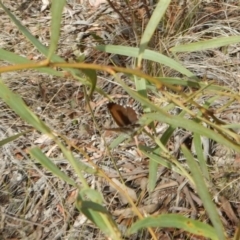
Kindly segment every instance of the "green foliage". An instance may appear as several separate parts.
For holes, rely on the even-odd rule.
[[[179,228],[190,233],[213,239],[225,239],[224,228],[205,182],[210,180],[207,164],[203,154],[200,139],[202,135],[240,153],[239,138],[230,128],[234,126],[223,127],[220,122],[212,122],[208,119],[213,116],[208,111],[209,106],[204,106],[205,113],[193,100],[194,96],[185,94],[175,85],[195,88],[199,91],[196,93],[202,96],[204,91],[212,92],[217,96],[227,88],[212,84],[207,85],[197,79],[195,75],[176,60],[158,52],[147,49],[149,43],[170,2],[169,0],[159,1],[151,18],[142,35],[139,48],[115,45],[97,46],[96,49],[104,52],[117,54],[138,59],[137,66],[141,66],[142,60],[149,61],[169,67],[188,78],[186,79],[157,76],[153,77],[144,73],[137,69],[131,69],[96,65],[83,63],[69,64],[55,54],[58,44],[60,32],[62,11],[65,4],[65,0],[52,0],[52,9],[51,39],[49,49],[36,39],[0,1],[0,5],[19,30],[46,58],[44,62],[36,63],[8,51],[0,49],[0,59],[16,65],[0,68],[0,73],[10,71],[30,69],[56,76],[63,76],[62,72],[55,70],[51,67],[60,67],[72,74],[75,79],[90,88],[89,98],[96,91],[104,95],[103,91],[97,87],[97,70],[105,71],[113,75],[115,79],[129,95],[138,101],[151,112],[143,115],[140,120],[141,126],[146,126],[155,121],[167,123],[168,127],[160,140],[153,136],[156,145],[156,149],[150,149],[145,146],[138,146],[143,154],[149,158],[149,192],[153,191],[157,180],[157,169],[159,164],[184,176],[195,186],[213,226],[175,214],[144,217],[139,213],[135,204],[128,199],[131,206],[137,213],[139,220],[129,229],[129,233],[134,233],[141,228],[158,227],[162,228],[169,227]],[[46,134],[54,141],[68,160],[81,182],[81,187],[64,173],[39,149],[34,147],[29,150],[30,155],[59,178],[67,183],[76,187],[79,191],[76,207],[103,232],[112,239],[122,239],[120,231],[110,212],[104,207],[102,195],[98,191],[91,189],[86,180],[83,173],[101,176],[107,178],[96,166],[92,167],[76,160],[70,150],[56,136],[54,132],[27,107],[21,97],[13,93],[4,83],[0,81],[0,96],[15,113],[41,133]],[[193,143],[195,147],[199,165],[194,159],[191,153],[182,145],[182,151],[186,158],[190,173],[172,156],[168,155],[165,147],[176,128],[184,128],[193,134],[194,139]],[[179,45],[171,49],[172,52],[198,51],[209,48],[218,47],[240,42],[240,37],[229,37],[188,44],[183,46]],[[162,109],[146,98],[146,94],[149,89],[157,94],[162,86],[176,91],[177,97],[166,95],[170,103]],[[137,91],[132,91],[115,73],[120,72],[134,76]],[[112,142],[110,148],[114,148],[129,136],[121,135]],[[170,115],[168,111],[176,106],[182,109],[178,116]],[[25,132],[1,141],[1,145],[8,143],[25,134]],[[197,109],[197,114],[192,111],[193,107]],[[152,236],[156,240],[154,233],[149,229]],[[193,118],[188,119],[187,114]],[[232,98],[238,97],[232,94]],[[178,97],[183,98],[180,102]]]

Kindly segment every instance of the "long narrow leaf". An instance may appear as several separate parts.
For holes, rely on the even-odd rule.
[[[197,156],[200,166],[201,169],[203,174],[207,180],[210,180],[210,178],[207,165],[207,159],[205,159],[203,152],[202,144],[201,139],[199,134],[195,133],[194,132],[194,136],[193,141],[197,155]]]
[[[232,44],[235,44],[240,42],[240,37],[238,36],[231,36],[229,37],[225,37],[214,39],[196,42],[197,43],[192,43],[184,45],[180,45],[172,48],[170,50],[173,52],[187,52],[200,51],[204,50],[209,49],[220,47]]]
[[[47,58],[48,58],[49,61],[57,48],[58,40],[59,40],[61,23],[62,12],[66,2],[66,0],[54,0],[52,1],[51,10],[51,38],[50,45]]]
[[[155,187],[157,179],[157,173],[158,165],[160,164],[170,169],[172,168],[176,170],[174,171],[179,171],[171,162],[167,162],[159,156],[154,155],[156,152],[160,155],[162,151],[163,150],[159,149],[158,150],[153,152],[153,154],[150,154],[149,171],[149,191],[153,191]],[[176,128],[169,127],[162,136],[160,140],[164,146],[166,144],[173,133],[175,129]],[[146,151],[144,154],[146,155]]]
[[[154,51],[149,50],[145,50],[143,55],[143,59],[150,60],[158,63],[163,64],[187,76],[188,77],[195,77],[194,73],[191,72],[185,68],[179,63],[172,59],[164,55]],[[132,57],[137,57],[138,55],[138,48],[130,47],[115,45],[100,45],[96,47],[98,50],[110,53],[118,54],[120,55]]]
[[[0,59],[4,61],[6,61],[12,63],[18,64],[29,63],[33,63],[33,61],[31,61],[28,59],[11,52],[7,51],[3,49],[0,49]],[[63,73],[50,68],[37,68],[36,70],[40,72],[50,74],[56,76],[63,77],[64,75]]]
[[[13,141],[27,133],[33,130],[28,130],[26,131],[25,131],[10,137],[8,137],[0,141],[0,147],[8,143]]]
[[[208,191],[208,189],[203,178],[200,170],[199,167],[194,159],[192,155],[189,151],[185,146],[182,146],[182,150],[184,155],[185,156],[193,178],[196,186],[197,191],[203,202],[203,204],[215,229],[217,235],[219,240],[224,240],[225,238],[223,227],[219,216],[216,207],[212,201],[212,199]]]
[[[90,220],[97,226],[101,229],[102,232],[111,239],[118,240],[122,239],[121,234],[117,227],[116,223],[113,221],[112,217],[104,207],[97,203],[89,201],[83,201],[84,197],[79,194],[77,199],[76,206],[78,209],[80,211]]]
[[[137,66],[140,68],[143,55],[143,54],[157,27],[167,8],[171,1],[172,0],[160,0],[156,6],[156,7],[145,29],[140,42],[140,45],[138,57],[138,61]]]
[[[187,218],[178,214],[162,214],[162,215],[155,217],[157,216],[151,217],[147,217],[133,224],[129,230],[129,234],[136,233],[139,229],[149,227],[160,227],[173,228],[177,228],[182,229],[190,233],[205,237],[205,238],[209,238],[213,240],[218,240],[218,238],[214,228],[204,223],[202,223],[198,221]]]
[[[47,47],[46,47],[37,39],[28,31],[26,27],[24,27],[18,19],[5,7],[1,1],[0,0],[0,5],[3,9],[8,15],[13,22],[18,28],[26,37],[44,56],[47,56],[49,51]],[[66,70],[70,71],[76,78],[80,80],[79,76],[81,76],[82,75],[80,70],[76,69],[72,69],[66,68]],[[55,54],[53,54],[51,58],[52,61],[60,62],[64,62],[64,60],[62,58]],[[88,76],[88,72],[85,72],[83,69],[82,73],[83,71],[91,80],[91,76]],[[58,2],[57,0],[55,1]]]
[[[64,181],[71,185],[76,187],[76,185],[75,181],[71,179],[64,173],[49,159],[42,153],[40,149],[36,147],[37,148],[32,148],[29,152],[33,158],[34,157],[38,162],[40,162],[42,166],[43,166],[57,176]]]
[[[13,109],[16,113],[18,115],[27,122],[31,124],[34,128],[42,132],[42,133],[51,134],[52,134],[50,128],[47,127],[44,123],[44,122],[39,119],[26,105],[23,101],[18,95],[13,93],[4,83],[0,81],[0,97],[9,105],[11,109]]]

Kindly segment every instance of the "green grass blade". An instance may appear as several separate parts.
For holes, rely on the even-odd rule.
[[[11,63],[20,64],[29,63],[33,63],[33,61],[31,61],[28,59],[11,52],[4,50],[5,49],[0,49],[0,59],[4,61],[10,62]],[[47,68],[36,68],[36,72],[37,71],[44,73],[50,74],[56,76],[62,77],[65,75],[61,72],[57,71],[53,69]]]
[[[206,84],[208,84],[207,88],[208,90],[223,91],[231,91],[231,89],[226,87],[227,86],[221,86],[215,85],[210,83],[210,84],[205,82],[201,82],[194,80],[178,78],[166,77],[158,77],[156,78],[160,80],[160,82],[165,83],[170,85],[174,85],[174,84],[182,86],[190,87],[194,88],[198,88],[198,89],[206,87]]]
[[[194,43],[187,44],[185,45],[181,45],[171,48],[170,51],[175,52],[187,52],[200,51],[208,49],[211,49],[228,45],[233,44],[239,43],[240,41],[240,36],[232,36],[228,37],[224,37],[215,39],[201,41]]]
[[[88,95],[90,100],[96,88],[97,80],[97,74],[95,70],[88,69],[84,69],[86,70],[83,70],[84,74],[86,74],[88,77],[88,79],[91,84],[91,86],[89,94]]]
[[[167,161],[159,156],[158,156],[154,154],[156,153],[159,155],[161,154],[162,150],[158,148],[156,149],[158,150],[154,150],[152,154],[148,154],[146,152],[142,152],[146,155],[146,153],[150,159],[149,166],[149,178],[148,183],[149,191],[153,191],[156,185],[157,178],[158,166],[160,164],[170,169],[175,169],[173,170],[179,171],[172,163]],[[167,145],[166,144],[173,133],[175,129],[176,128],[169,127],[164,133],[161,138],[160,140],[163,145]]]
[[[77,199],[76,206],[78,209],[80,211],[99,228],[108,238],[116,240],[121,240],[121,234],[117,227],[116,223],[113,221],[112,217],[104,207],[97,203],[89,201],[83,201],[84,197],[79,194]]]
[[[144,155],[150,159],[149,174],[149,185],[150,191],[153,191],[156,184],[156,177],[155,177],[157,170],[158,165],[160,165],[172,170],[180,174],[182,174],[180,170],[170,161],[160,156],[150,152],[150,154],[143,146],[139,146],[140,150],[144,153]],[[152,174],[151,171],[154,171]],[[159,148],[156,149],[159,150]],[[152,164],[155,163],[157,164]]]
[[[121,143],[128,138],[130,137],[128,135],[123,133],[124,134],[120,134],[117,138],[112,141],[111,142],[109,146],[110,149],[114,149],[116,147]]]
[[[163,149],[157,148],[149,156],[150,160],[149,165],[149,190],[152,191],[154,190],[156,184],[157,178],[157,174],[158,164],[162,164],[161,165],[174,170],[180,174],[182,174],[184,173],[173,164],[160,157],[162,150]],[[161,138],[160,140],[163,145],[165,146],[172,135],[175,129],[175,128],[170,126],[164,133]],[[182,111],[179,115],[180,116],[184,116],[185,112],[186,111]],[[146,155],[146,152],[143,153]]]
[[[166,115],[160,108],[157,112],[157,113],[146,114],[141,118],[146,119],[144,118],[149,119],[160,121],[165,121],[163,122],[167,123],[173,127],[181,127],[192,132],[195,132],[201,135],[201,136],[205,136],[217,142],[237,151],[238,152],[240,152],[240,145],[232,141],[230,141],[223,136],[218,133],[199,124],[192,120],[186,119],[178,116]]]
[[[140,46],[139,50],[137,66],[140,68],[143,55],[144,52],[148,45],[148,44],[152,37],[154,33],[154,32],[158,26],[160,21],[165,13],[165,12],[169,5],[171,1],[172,0],[160,0],[156,6],[154,11],[145,29],[140,42]]]
[[[25,131],[21,133],[17,134],[13,136],[8,137],[3,140],[0,141],[0,147],[8,143],[13,141],[29,132],[33,131],[32,130],[29,130]]]
[[[213,240],[218,240],[218,237],[215,232],[214,228],[204,223],[202,223],[198,221],[190,219],[178,214],[162,214],[162,215],[155,217],[157,216],[151,217],[147,217],[133,224],[129,230],[129,234],[131,234],[136,233],[139,229],[149,227],[173,228],[177,228],[182,229],[190,233],[205,237],[205,238],[209,238]]]
[[[210,219],[214,227],[219,240],[224,240],[225,238],[223,227],[219,216],[215,205],[212,200],[212,198],[209,193],[201,172],[197,164],[189,150],[184,146],[182,146],[182,150],[187,162],[191,172],[191,174],[195,183],[196,189],[201,199]]]
[[[87,182],[83,174],[83,170],[86,170],[91,167],[89,167],[85,165],[79,161],[77,161],[73,155],[74,154],[63,145],[64,144],[58,143],[59,146],[64,155],[68,160],[71,165],[75,171],[75,172],[79,178],[84,188],[88,188],[89,187]],[[91,174],[96,173],[96,170],[92,168]],[[82,168],[83,167],[85,168]]]
[[[18,19],[1,3],[3,2],[0,2],[0,5],[3,9],[8,15],[12,21],[18,28],[34,46],[41,52],[46,56],[48,52],[48,49],[41,43],[28,31],[26,27],[24,27]]]
[[[27,107],[23,101],[18,95],[13,93],[3,82],[0,82],[0,97],[7,103],[10,108],[14,110],[17,115],[18,115],[27,122],[31,124],[34,128],[46,134],[52,134],[51,130],[45,125],[43,121],[42,121]]]
[[[139,79],[138,77],[134,76],[136,89],[139,94],[146,98],[147,98],[147,87],[146,80],[142,78]],[[148,112],[151,110],[149,109],[145,109],[143,105],[144,111],[144,112]]]
[[[196,133],[194,133],[193,142],[197,154],[197,158],[199,162],[200,167],[204,176],[207,180],[210,180],[210,178],[207,165],[207,159],[205,159],[203,152],[202,144],[200,135]]]
[[[179,72],[188,77],[195,77],[195,74],[191,72],[185,68],[179,63],[172,59],[164,55],[154,51],[149,50],[145,50],[143,55],[143,59],[149,60],[162,64],[171,68]],[[99,50],[110,53],[118,54],[120,55],[133,57],[137,58],[138,56],[138,48],[130,47],[115,45],[100,45],[95,48]]]
[[[51,4],[51,38],[50,45],[47,57],[50,60],[52,56],[57,48],[59,38],[60,34],[61,23],[62,13],[64,7],[66,2],[66,0],[53,0]]]
[[[40,162],[42,166],[43,166],[51,172],[57,176],[64,181],[71,185],[76,187],[77,186],[74,180],[71,179],[64,173],[48,158],[43,154],[39,148],[36,147],[29,150],[30,155],[34,158],[39,162]]]
[[[79,194],[85,199],[89,199],[94,202],[99,204],[103,204],[104,202],[103,195],[102,197],[101,193],[96,190],[89,188],[85,188],[81,190],[80,190]]]
[[[217,142],[237,151],[238,152],[240,152],[240,145],[236,143],[233,141],[228,140],[227,138],[220,134],[210,129],[205,127],[198,123],[192,120],[187,119],[180,116],[174,116],[169,114],[162,109],[152,103],[147,99],[143,97],[138,93],[130,89],[124,82],[117,78],[116,77],[117,82],[119,82],[126,92],[128,92],[131,97],[132,97],[144,105],[152,109],[152,110],[157,112],[158,113],[153,113],[145,114],[142,116],[141,121],[146,122],[150,120],[156,120],[160,122],[164,122],[172,126],[173,127],[181,127],[192,132],[195,132],[201,135],[201,136],[205,136]]]
[[[27,39],[37,48],[39,52],[40,52],[45,56],[47,56],[49,50],[30,33],[27,29],[27,28],[22,25],[20,21],[18,21],[16,17],[0,2],[0,5],[3,9],[8,15],[12,21],[18,28]],[[76,69],[72,69],[66,68],[65,69],[71,72],[76,78],[76,79],[81,80],[80,76],[82,75],[80,70]],[[64,62],[64,60],[60,57],[57,55],[55,54],[51,56],[51,61],[60,62]],[[84,73],[87,74],[87,72]],[[90,78],[92,77],[90,76],[89,76]],[[82,72],[84,72],[83,70]]]
[[[0,82],[0,96],[9,106],[12,109],[24,120],[30,124],[36,129],[43,133],[49,135],[52,139],[56,140],[54,135],[49,127],[45,125],[46,124],[42,121],[28,108],[20,97],[9,90],[4,84],[5,83]],[[81,177],[82,182],[86,182],[82,176],[81,171],[85,171],[91,174],[96,173],[96,171],[92,168],[76,160],[72,155],[72,153],[68,150],[58,141],[57,143],[60,148],[65,156],[69,161],[72,165],[78,174],[79,177]]]

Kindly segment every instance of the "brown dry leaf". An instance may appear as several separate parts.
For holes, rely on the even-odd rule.
[[[142,214],[147,215],[151,214],[158,210],[161,204],[157,203],[153,204],[151,204],[144,206],[140,207],[139,209]]]
[[[117,186],[118,184],[118,187],[122,188],[127,195],[128,193],[129,198],[130,196],[131,198],[135,203],[137,200],[137,196],[136,192],[132,189],[128,187],[127,187],[121,183],[115,178],[113,178],[112,180]],[[119,197],[123,204],[127,204],[128,202],[128,201],[125,196],[124,194],[120,193],[119,192]],[[116,191],[118,190],[116,189],[115,189],[113,185],[110,182],[110,186]]]
[[[222,204],[221,205],[222,208],[230,220],[237,226],[237,225],[239,221],[239,220],[235,214],[230,203],[229,202],[224,196],[221,196],[219,197]]]
[[[133,208],[124,208],[126,209],[115,210],[113,214],[114,216],[118,216],[120,217],[121,215],[121,219],[128,218],[130,218],[136,216],[136,215],[132,209]],[[158,203],[154,204],[151,204],[139,207],[138,208],[138,209],[141,213],[145,215],[147,214],[147,215],[151,214],[156,211],[157,211],[160,206],[160,204]]]
[[[139,186],[142,191],[145,191],[147,188],[148,183],[148,179],[149,178],[145,177],[146,175],[145,173],[145,176],[142,175],[139,176],[138,174],[138,178],[135,179],[134,182],[135,185]]]
[[[135,215],[132,209],[131,208],[127,208],[125,209],[121,209],[113,211],[113,215],[115,216],[119,216],[120,217],[121,215],[121,219],[130,218],[135,216]]]
[[[18,153],[14,153],[16,154],[14,155],[16,159],[21,160],[23,159],[23,155],[21,153],[17,152]]]
[[[66,217],[64,209],[62,205],[58,204],[57,205],[57,209],[62,215],[62,216]]]
[[[34,231],[33,231],[31,235],[28,236],[28,239],[31,239],[40,240],[42,236],[43,232],[43,228],[39,226],[38,225]]]
[[[40,144],[40,145],[44,143],[46,145],[50,144],[52,141],[52,139],[46,134],[44,134],[42,135],[34,141],[34,144]]]
[[[95,103],[91,101],[92,102],[89,102],[91,109],[95,109],[96,107],[96,103]],[[87,103],[85,107],[86,111],[90,112],[89,106]]]
[[[236,154],[235,160],[233,164],[234,167],[239,168],[240,168],[240,154]]]
[[[70,204],[74,203],[76,199],[78,192],[77,188],[76,190],[73,190],[67,198],[66,202]]]

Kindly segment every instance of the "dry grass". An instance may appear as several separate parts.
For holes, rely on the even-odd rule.
[[[103,130],[99,132],[86,105],[82,84],[66,77],[62,79],[31,71],[6,73],[1,76],[9,87],[23,98],[28,106],[55,131],[67,137],[77,146],[83,148],[88,155],[88,160],[78,152],[74,151],[76,158],[84,162],[91,160],[106,172],[110,178],[116,178],[118,174],[109,158],[114,158],[126,184],[138,197],[139,206],[146,214],[157,214],[165,212],[178,212],[205,221],[209,221],[203,210],[201,201],[189,184],[179,189],[185,179],[163,167],[159,167],[158,180],[155,191],[149,195],[147,190],[148,166],[148,159],[140,156],[134,144],[130,143],[124,144],[114,150],[110,155],[106,150],[103,139],[109,144],[117,134]],[[76,189],[61,181],[39,165],[32,161],[27,153],[29,147],[36,145],[65,173],[78,181],[68,163],[63,157],[57,146],[49,139],[36,132],[31,132],[17,140],[3,146],[0,155],[0,198],[1,206],[0,239],[105,239],[98,229],[76,210],[73,204],[76,196]],[[113,60],[117,65],[132,66],[131,59],[96,52],[92,47],[98,44],[119,44],[129,46],[137,46],[141,33],[148,20],[145,7],[136,7],[135,13],[123,4],[115,5],[129,22],[129,27],[107,3],[102,4],[95,8],[86,1],[69,0],[64,10],[61,37],[59,43],[58,54],[70,62],[79,59],[84,53],[86,61],[101,64],[110,64]],[[229,1],[210,3],[198,0],[177,5],[173,3],[152,42],[151,48],[172,57],[168,49],[180,43],[188,43],[215,37],[239,35],[240,10],[238,2]],[[222,214],[221,218],[227,233],[232,237],[240,217],[239,155],[213,143],[209,155],[209,167],[212,179],[212,183],[219,192],[219,199],[215,199]],[[193,53],[182,53],[178,55],[179,61],[200,78],[239,91],[239,45]],[[43,44],[49,44],[49,7],[41,12],[42,1],[26,1],[26,5],[22,5],[22,1],[6,0],[2,1]],[[124,197],[117,194],[115,189],[99,177],[85,175],[90,185],[103,193],[107,207],[124,233],[135,217],[127,206]],[[43,57],[27,42],[10,21],[5,13],[0,8],[0,47],[35,60],[39,60]],[[1,140],[30,128],[2,102],[0,102],[1,109],[0,122]],[[132,101],[123,89],[108,75],[99,72],[97,85],[118,102],[128,103]],[[108,100],[95,92],[91,103],[99,128],[113,125],[105,104]],[[218,113],[217,117],[231,123],[239,123],[239,103],[234,103],[223,111]],[[179,76],[179,74],[166,67],[157,65],[145,66],[145,70],[149,75]],[[166,232],[160,230],[158,233],[159,239],[201,239],[195,236],[185,235],[178,230]],[[136,14],[136,20],[139,36],[133,35],[130,29],[132,11]],[[155,145],[149,138],[142,136],[139,141],[150,147]],[[143,231],[141,236],[132,236],[128,239],[150,239],[148,233]],[[217,109],[229,100],[223,98],[211,108]],[[149,93],[151,100],[156,103],[162,100],[153,93]],[[188,133],[180,131],[174,135],[183,139]],[[177,140],[173,139],[169,147],[176,148]],[[165,126],[161,126],[157,130],[162,133]],[[94,35],[100,36],[97,41]],[[2,61],[1,65],[9,64]]]

